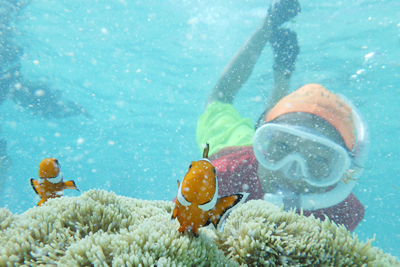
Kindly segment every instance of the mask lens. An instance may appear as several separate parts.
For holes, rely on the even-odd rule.
[[[335,151],[329,147],[324,145],[319,144],[312,142],[308,142],[305,145],[306,148],[302,155],[304,158],[307,165],[310,178],[317,181],[321,181],[325,180],[330,179],[333,172],[332,169],[335,168],[335,162],[340,155]]]
[[[349,167],[350,163],[349,157],[346,150],[337,144],[318,133],[311,133],[299,129],[300,127],[271,124],[267,124],[262,127],[256,133],[254,141],[254,151],[259,162],[268,169],[273,170],[281,169],[289,179],[302,179],[315,186],[326,186],[337,182],[345,170]]]

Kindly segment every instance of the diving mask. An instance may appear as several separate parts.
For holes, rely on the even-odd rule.
[[[253,147],[255,155],[261,165],[270,170],[280,170],[286,178],[293,180],[302,180],[313,186],[320,187],[325,187],[333,185],[339,182],[352,163],[352,159],[345,148],[332,141],[323,135],[306,127],[290,125],[285,125],[273,123],[267,123],[258,129],[255,134]]]

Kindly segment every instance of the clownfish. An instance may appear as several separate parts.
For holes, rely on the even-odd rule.
[[[178,187],[178,191],[175,203],[175,207],[172,214],[172,219],[177,218],[180,224],[179,232],[181,233],[187,230],[192,231],[195,237],[198,237],[198,228],[209,225],[211,223],[218,229],[220,223],[224,221],[227,211],[244,202],[249,194],[247,193],[240,193],[218,198],[218,181],[216,175],[216,169],[208,158],[209,146],[207,143],[203,153],[203,158],[190,164],[188,171],[184,177],[181,184],[177,181]]]
[[[61,167],[57,159],[51,158],[45,158],[39,165],[39,180],[30,179],[31,185],[36,194],[38,194],[41,198],[37,205],[39,206],[46,202],[48,198],[53,198],[62,197],[64,189],[74,189],[80,191],[76,186],[74,181],[69,181],[63,182],[63,177],[61,172]]]

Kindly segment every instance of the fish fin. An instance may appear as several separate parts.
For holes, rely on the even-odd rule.
[[[227,196],[219,198],[215,206],[212,210],[212,214],[209,220],[212,222],[216,229],[218,229],[220,225],[225,219],[231,209],[240,204],[244,203],[247,198],[249,194],[250,193],[236,193],[238,194],[234,194]]]
[[[210,219],[209,218],[203,226],[205,227],[211,224],[212,223]]]
[[[48,200],[44,198],[43,198],[38,202],[37,206],[40,206]]]
[[[177,197],[176,197],[171,201],[174,203],[178,202],[177,201]],[[178,189],[180,187],[180,183],[178,179],[177,181]],[[176,208],[175,207],[175,209],[176,209]]]
[[[195,225],[194,224],[191,230],[195,237],[198,238],[199,236],[198,231],[198,227]]]
[[[209,149],[209,145],[207,142],[203,152],[203,158],[208,158]]]
[[[76,185],[74,181],[70,180],[71,181],[67,181],[63,183],[63,189],[74,189],[80,191],[76,186]]]
[[[30,182],[32,187],[36,194],[39,194],[37,195],[41,196],[40,190],[40,186],[37,180],[36,180],[32,178],[31,177]]]
[[[172,219],[174,219],[178,216],[179,212],[179,209],[175,207],[172,214]]]

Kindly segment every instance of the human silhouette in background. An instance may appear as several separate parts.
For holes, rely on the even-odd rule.
[[[17,15],[20,10],[25,7],[28,1],[0,0],[0,105],[8,99],[38,115],[48,118],[61,118],[78,115],[82,114],[89,117],[88,114],[79,103],[64,99],[60,90],[54,89],[49,83],[33,81],[23,77],[20,72],[20,57],[23,51],[16,43],[14,39],[14,29],[11,22]],[[7,156],[6,145],[7,144],[5,140],[0,139],[0,194],[7,176],[7,173],[11,166],[11,159]]]
[[[280,26],[300,13],[300,5],[297,0],[282,0],[273,2],[266,17],[225,67],[208,98],[206,110],[198,120],[197,139],[201,152],[207,142],[210,146],[210,159],[217,170],[219,195],[227,195],[237,192],[250,192],[249,199],[261,199],[279,205],[284,204],[285,209],[296,208],[298,213],[302,208],[306,216],[312,215],[323,220],[327,217],[338,224],[344,224],[348,230],[353,231],[364,216],[364,207],[351,192],[362,171],[368,148],[368,128],[354,106],[342,96],[336,96],[319,84],[307,84],[289,95],[289,84],[299,51],[296,32]],[[241,117],[233,106],[235,96],[249,77],[262,51],[268,42],[272,45],[274,58],[274,84],[264,111],[254,129],[250,119]]]

